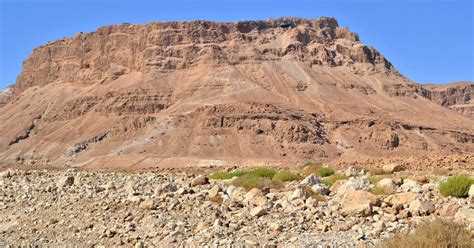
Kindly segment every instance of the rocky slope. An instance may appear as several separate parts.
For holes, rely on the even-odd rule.
[[[423,95],[429,99],[441,105],[461,113],[474,119],[474,82],[460,82],[458,83],[452,83],[444,85],[423,85],[422,87],[427,90]]]
[[[276,20],[223,23],[204,21],[180,22],[159,22],[142,25],[125,24],[102,27],[91,33],[83,33],[36,48],[25,62],[14,88],[14,95],[0,110],[0,161],[7,164],[47,164],[55,166],[102,167],[174,167],[178,166],[292,164],[303,161],[316,160],[339,162],[360,159],[418,156],[440,156],[472,154],[474,150],[474,120],[426,99],[426,90],[405,78],[375,49],[360,42],[358,35],[338,26],[337,21],[331,18],[309,19],[289,18]]]
[[[451,219],[464,224],[467,229],[474,231],[474,195],[467,199],[440,196],[437,184],[445,177],[433,177],[430,183],[426,177],[412,176],[403,180],[400,174],[389,175],[375,183],[371,183],[368,176],[351,166],[344,173],[348,179],[338,181],[329,189],[313,174],[302,180],[287,183],[282,189],[253,189],[248,192],[242,188],[234,186],[228,181],[208,181],[206,177],[183,173],[153,172],[141,173],[41,170],[22,171],[21,170],[0,171],[0,246],[10,245],[55,246],[61,245],[94,247],[99,246],[143,247],[170,246],[244,246],[274,247],[281,246],[363,247],[371,247],[395,232],[403,230],[411,230],[424,221],[440,218]],[[390,195],[375,195],[371,193],[376,185],[391,191]],[[470,190],[474,194],[474,184]]]

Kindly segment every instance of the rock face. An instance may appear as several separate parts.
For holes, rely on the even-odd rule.
[[[72,37],[49,43],[34,50],[25,62],[8,103],[0,106],[0,161],[7,164],[42,164],[90,167],[166,167],[208,165],[267,163],[316,160],[328,161],[345,159],[448,155],[465,156],[455,160],[463,167],[473,166],[474,136],[474,121],[423,98],[426,90],[406,79],[375,49],[360,43],[358,35],[340,27],[334,18],[306,19],[288,18],[295,25],[281,26],[284,19],[222,23],[203,21],[181,22],[159,22],[142,25],[125,24],[102,27],[91,33],[81,33]]]
[[[474,118],[474,82],[460,82],[458,83],[452,83],[444,85],[423,85],[422,87],[427,90],[422,94],[429,99],[441,105],[461,113],[471,118]]]

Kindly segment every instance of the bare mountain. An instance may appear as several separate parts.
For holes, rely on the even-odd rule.
[[[460,166],[472,165],[474,148],[474,120],[431,101],[436,98],[433,93],[426,99],[428,90],[400,75],[390,62],[374,49],[361,43],[357,34],[339,26],[334,18],[307,19],[287,18],[275,20],[222,23],[206,21],[178,22],[158,22],[142,25],[125,24],[102,27],[91,33],[79,33],[73,37],[52,42],[35,49],[25,62],[15,85],[13,96],[0,110],[0,160],[8,164],[42,164],[99,167],[130,167],[215,165],[236,164],[244,165],[287,164],[308,160],[343,161],[370,159],[446,156],[460,156]]]

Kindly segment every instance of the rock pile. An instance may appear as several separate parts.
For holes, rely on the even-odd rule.
[[[323,245],[352,247],[362,245],[373,245],[397,231],[411,229],[423,221],[440,217],[451,218],[464,223],[468,229],[474,230],[474,195],[472,186],[469,198],[465,199],[439,196],[436,182],[418,182],[410,179],[400,180],[389,178],[381,180],[376,184],[391,189],[391,195],[376,195],[371,192],[375,186],[365,174],[355,171],[348,180],[337,181],[329,189],[318,177],[311,175],[300,181],[287,182],[283,188],[275,189],[266,188],[246,190],[231,184],[230,180],[214,181],[202,176],[183,173],[154,172],[138,173],[79,171],[73,170],[61,171],[41,170],[31,171],[11,170],[0,173],[0,246],[27,244],[45,246],[65,245],[98,246],[124,245],[140,247],[172,244],[201,245],[289,245]]]

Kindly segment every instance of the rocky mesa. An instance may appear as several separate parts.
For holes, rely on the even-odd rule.
[[[455,156],[456,166],[467,168],[474,166],[474,119],[468,110],[460,110],[462,104],[469,104],[472,84],[454,91],[423,87],[400,75],[391,63],[374,48],[361,43],[357,34],[339,26],[334,18],[307,19],[295,18],[282,18],[270,20],[224,23],[205,21],[177,22],[158,22],[142,25],[124,24],[101,27],[97,31],[51,42],[35,49],[25,61],[8,101],[0,106],[0,160],[4,164],[42,165],[88,167],[114,167],[137,168],[158,167],[289,164],[311,160],[334,162],[391,158]],[[422,166],[436,166],[429,163]]]

